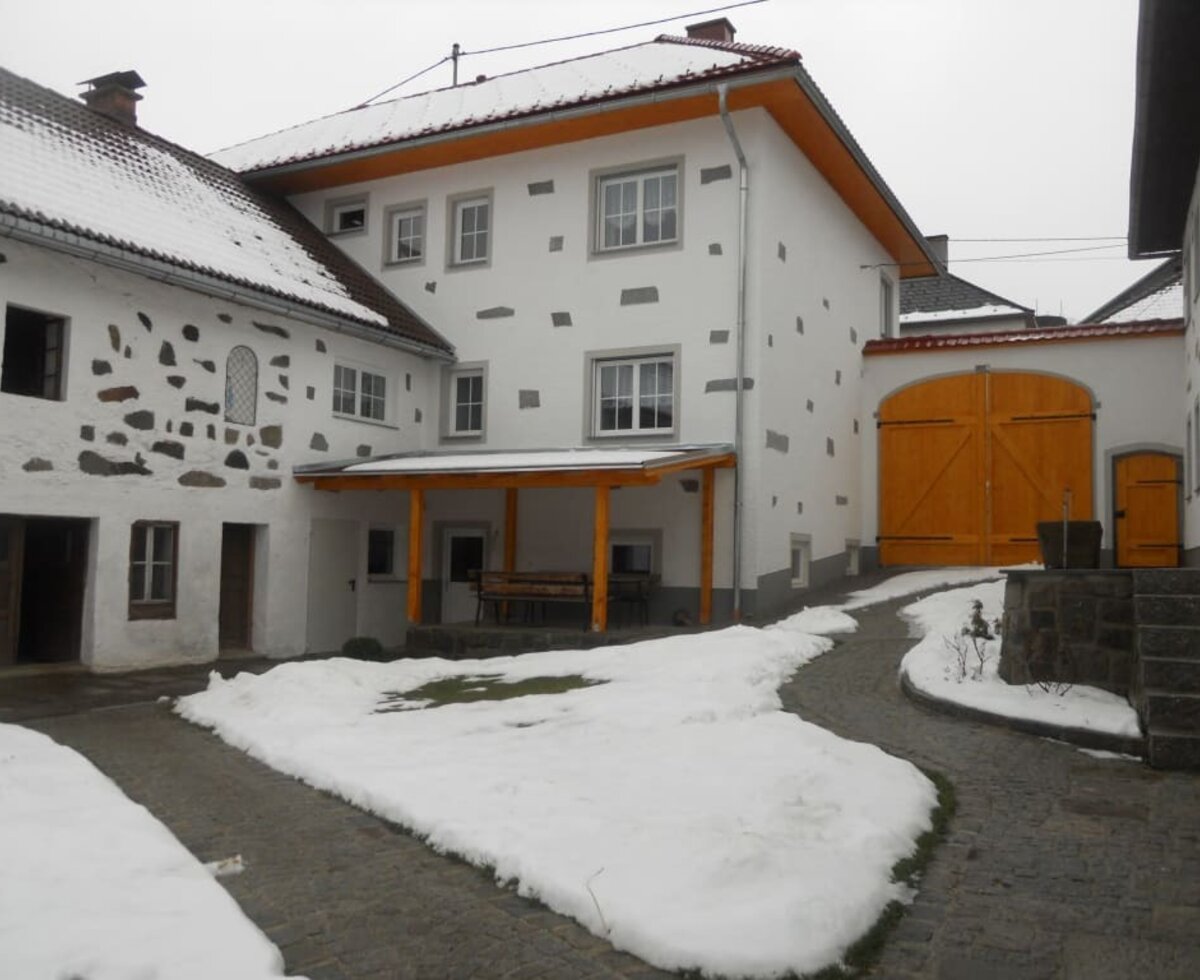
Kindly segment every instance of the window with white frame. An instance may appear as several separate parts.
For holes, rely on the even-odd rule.
[[[386,259],[388,264],[405,264],[422,262],[425,255],[425,209],[423,205],[399,207],[388,212],[388,249]]]
[[[177,552],[178,524],[171,522],[157,522],[139,521],[132,524],[131,535],[129,577],[129,619],[175,618],[175,586],[177,574]]]
[[[675,243],[679,235],[678,165],[639,172],[599,176],[596,186],[596,251],[608,251],[642,246]]]
[[[809,584],[811,557],[811,540],[808,535],[793,533],[790,537],[790,568],[791,584],[793,588],[807,588]]]
[[[452,380],[452,401],[453,417],[451,429],[453,435],[480,435],[483,431],[484,405],[484,378],[481,370],[454,373]]]
[[[454,201],[452,206],[453,224],[453,237],[451,261],[453,265],[468,265],[488,262],[490,255],[490,242],[492,229],[490,196],[475,196]]]
[[[612,436],[630,434],[668,433],[674,430],[676,385],[673,355],[660,355],[595,360],[593,366],[593,433],[598,436]]]
[[[880,337],[891,337],[894,333],[894,287],[892,281],[885,275],[881,275],[880,280],[879,302],[880,322]]]
[[[662,532],[655,530],[630,530],[614,529],[610,536],[610,553],[609,572],[618,575],[648,575],[656,573],[661,548]]]
[[[387,378],[383,375],[357,367],[337,363],[334,368],[332,409],[335,414],[382,422],[388,420],[387,399]]]
[[[330,201],[326,205],[326,232],[332,235],[347,234],[366,231],[367,225],[367,197],[357,197]]]

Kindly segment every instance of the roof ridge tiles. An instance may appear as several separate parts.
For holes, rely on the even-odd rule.
[[[1184,328],[1182,318],[1160,318],[1117,324],[1081,324],[987,332],[955,334],[929,334],[909,337],[872,339],[864,345],[863,354],[996,346],[1011,343],[1049,343],[1060,341],[1112,338],[1182,333]]]
[[[770,45],[750,44],[741,42],[689,37],[666,34],[660,34],[654,39],[654,43],[668,43],[710,48],[753,57],[764,60],[773,60],[802,61],[802,56],[797,50]]]

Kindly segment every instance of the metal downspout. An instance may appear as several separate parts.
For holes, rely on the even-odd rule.
[[[736,623],[742,619],[741,595],[743,536],[743,494],[742,490],[744,409],[745,337],[748,202],[749,184],[748,164],[727,109],[727,84],[720,84],[718,88],[719,112],[728,137],[738,160],[739,172],[739,216],[737,260],[736,367],[735,396],[735,431],[734,444],[736,459],[734,474],[733,571],[733,618]]]

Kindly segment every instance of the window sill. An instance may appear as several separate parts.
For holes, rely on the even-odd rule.
[[[128,621],[167,620],[176,620],[176,611],[173,603],[169,604],[144,603],[130,606],[128,612]]]
[[[588,438],[593,441],[610,442],[617,440],[632,440],[640,442],[655,441],[671,442],[679,440],[676,430],[640,431],[623,430],[616,432],[592,432]]]
[[[365,236],[368,230],[365,226],[361,228],[340,231],[328,230],[325,232],[326,236],[331,239],[349,238],[359,236]]]
[[[388,259],[383,262],[383,269],[394,269],[424,267],[426,263],[425,256],[419,258],[401,259]]]
[[[399,430],[399,425],[393,422],[386,420],[379,420],[367,418],[360,416],[347,414],[336,412],[331,413],[333,418],[340,420],[360,423],[393,430]]]
[[[486,268],[490,268],[491,264],[490,255],[487,259],[476,260],[467,262],[448,262],[444,270],[448,273],[471,270]]]
[[[620,256],[639,255],[656,252],[680,251],[683,247],[682,241],[678,239],[668,242],[643,244],[606,248],[599,248],[594,243],[589,253],[589,259],[606,259]]]

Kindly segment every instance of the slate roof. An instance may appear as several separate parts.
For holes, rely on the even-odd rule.
[[[444,88],[359,107],[314,120],[212,153],[213,160],[244,173],[360,150],[627,97],[770,68],[797,66],[801,56],[795,51],[781,48],[662,35],[651,41]]]
[[[1056,343],[1183,334],[1184,330],[1182,318],[1153,320],[1120,324],[1095,324],[964,334],[927,335],[899,338],[875,339],[864,344],[863,354],[877,354],[1036,344]]]
[[[1162,317],[1167,318],[1181,316],[1184,310],[1182,259],[1178,254],[1155,266],[1152,270],[1088,316],[1084,321],[1090,323],[1105,323],[1124,322]]]
[[[172,267],[202,278],[232,284],[255,294],[424,347],[448,353],[451,345],[331,243],[290,205],[246,185],[238,175],[202,157],[135,127],[128,126],[0,68],[0,233],[28,235],[53,247],[76,237],[150,268]]]
[[[945,272],[935,277],[902,280],[900,287],[900,313],[903,323],[921,322],[921,313],[938,314],[962,311],[981,310],[980,316],[1008,316],[1027,314],[1032,325],[1033,311],[952,274]],[[940,319],[931,315],[930,320]]]

